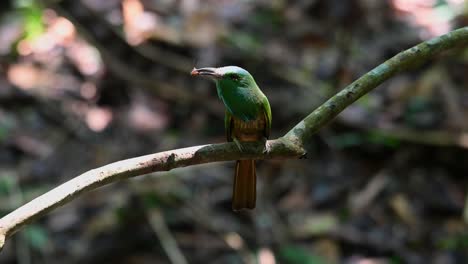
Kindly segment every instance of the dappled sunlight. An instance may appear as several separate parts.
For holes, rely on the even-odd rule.
[[[74,40],[76,36],[76,32],[74,27],[72,23],[68,20],[63,17],[59,17],[54,11],[50,10],[45,10],[43,17],[46,27],[45,32],[37,37],[32,39],[24,39],[19,42],[18,47],[18,53],[24,56],[29,55],[35,53],[47,53],[52,51],[55,47],[60,46],[67,46],[70,42]]]
[[[275,264],[276,262],[275,257],[271,249],[267,248],[262,248],[259,250],[258,257],[258,263],[261,264]]]
[[[54,36],[57,41],[57,43],[64,45],[73,40],[74,40],[76,33],[75,27],[74,26],[70,21],[63,17],[57,17],[54,19],[52,19],[50,26],[48,30],[51,35]],[[49,10],[48,12],[53,12]]]
[[[168,121],[167,115],[163,115],[162,113],[156,112],[146,105],[141,103],[137,103],[132,105],[129,111],[128,115],[129,123],[133,128],[139,131],[161,130],[167,127]]]
[[[96,107],[88,109],[88,110],[86,114],[86,122],[88,126],[92,131],[99,132],[103,131],[110,123],[113,119],[113,112],[108,108],[107,108]]]
[[[80,95],[84,98],[88,100],[94,99],[96,97],[97,93],[97,88],[95,84],[90,82],[86,82],[82,84],[80,88]]]
[[[43,97],[56,98],[60,98],[65,94],[69,92],[82,94],[84,98],[92,99],[95,95],[97,91],[92,92],[89,88],[80,89],[77,79],[69,73],[67,69],[62,69],[66,55],[78,70],[84,75],[91,76],[102,72],[103,66],[99,52],[92,46],[77,36],[75,27],[69,20],[56,14],[54,10],[46,9],[43,13],[43,19],[46,30],[34,38],[25,38],[20,40],[17,45],[17,52],[24,58],[16,64],[10,65],[7,72],[7,77],[10,82],[20,88]]]
[[[64,74],[58,74],[58,73],[35,65],[31,63],[22,63],[18,64],[14,64],[9,66],[7,73],[7,80],[19,88],[41,97],[50,98],[62,98],[63,94],[69,91],[73,91],[78,84],[76,79],[70,75]]]
[[[124,28],[127,40],[131,45],[139,45],[147,39],[151,37],[156,28],[157,18],[156,20],[156,15],[148,12],[145,12],[142,3],[138,0],[123,0],[122,5],[124,24]]]
[[[392,0],[391,3],[400,16],[407,20],[415,26],[421,27],[420,36],[425,39],[444,34],[450,31],[452,19],[457,15],[457,12],[461,12],[465,4],[463,0],[448,0],[446,5],[438,5],[438,1],[434,0]]]
[[[10,82],[15,85],[22,89],[26,89],[27,90],[40,87],[44,87],[49,86],[52,80],[48,74],[42,70],[37,67],[30,64],[16,64],[10,66],[8,70],[7,77]]]
[[[0,26],[0,55],[4,55],[8,54],[11,50],[11,44],[21,37],[23,30],[22,24],[17,20],[13,21],[10,21],[1,25]]]
[[[361,258],[363,259],[358,259],[355,261],[350,263],[355,264],[383,264],[387,263],[386,261],[382,260],[367,258]]]
[[[103,67],[103,63],[102,63],[100,55],[97,49],[91,46],[87,43],[83,41],[74,41],[69,47],[66,52],[70,59],[74,62],[76,66],[82,74],[87,75],[93,75],[97,74],[102,71]]]
[[[242,238],[239,234],[232,232],[228,232],[224,237],[225,240],[228,245],[233,249],[237,250],[241,250],[244,246],[244,242]]]
[[[459,142],[463,147],[468,148],[468,133],[464,133],[460,136],[459,141]]]

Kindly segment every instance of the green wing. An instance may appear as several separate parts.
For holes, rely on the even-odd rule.
[[[272,115],[270,105],[268,100],[265,96],[262,102],[262,107],[263,113],[265,116],[266,123],[265,128],[264,134],[265,138],[269,138],[271,129]],[[224,122],[225,124],[225,129],[227,141],[229,142],[233,141],[232,137],[233,119],[231,114],[226,109]]]
[[[225,114],[225,130],[227,141],[229,142],[233,141],[232,138],[231,134],[233,125],[233,121],[232,116],[226,109]]]
[[[262,104],[264,113],[265,115],[266,123],[265,132],[264,134],[267,139],[269,138],[270,134],[272,118],[272,115],[270,105],[268,100],[267,97],[264,97]]]

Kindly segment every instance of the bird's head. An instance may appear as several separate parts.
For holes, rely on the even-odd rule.
[[[236,88],[246,87],[246,88],[256,85],[254,80],[252,76],[249,72],[242,68],[235,66],[224,66],[226,67],[212,68],[214,67],[198,68],[194,68],[191,73],[192,76],[198,76],[207,77],[215,81],[218,87],[238,87]]]

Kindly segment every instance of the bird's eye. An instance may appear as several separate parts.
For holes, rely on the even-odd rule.
[[[236,74],[231,74],[230,77],[232,80],[237,80],[235,81],[240,80],[240,76]]]

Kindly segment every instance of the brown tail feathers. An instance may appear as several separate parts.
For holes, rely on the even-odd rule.
[[[255,160],[238,160],[236,164],[235,173],[233,192],[232,204],[232,208],[234,211],[238,211],[242,209],[254,209],[256,202],[256,177]]]

